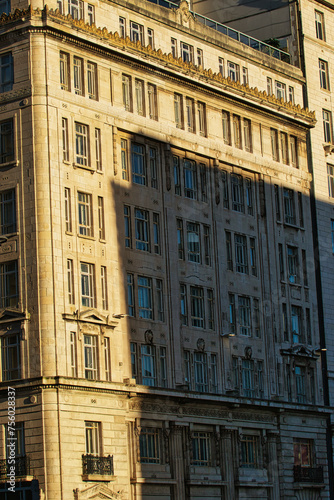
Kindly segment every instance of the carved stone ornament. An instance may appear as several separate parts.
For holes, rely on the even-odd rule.
[[[248,347],[245,347],[245,355],[246,359],[251,359],[252,357],[252,348],[250,346],[246,346]]]
[[[152,330],[146,330],[145,333],[145,342],[148,344],[153,344],[153,334]]]
[[[205,340],[201,338],[200,337],[197,341],[197,347],[198,351],[204,352],[205,348]]]
[[[105,500],[114,499],[121,500],[125,500],[123,493],[120,489],[119,491],[115,492],[104,484],[94,484],[96,485],[91,485],[81,490],[77,488],[73,490],[74,496],[74,500],[107,499]]]

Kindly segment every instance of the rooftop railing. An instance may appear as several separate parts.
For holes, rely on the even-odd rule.
[[[206,26],[226,35],[231,38],[262,53],[287,63],[291,62],[290,54],[245,34],[197,13],[190,11],[198,21]],[[168,8],[179,8],[178,4],[165,0],[147,0],[153,3]]]

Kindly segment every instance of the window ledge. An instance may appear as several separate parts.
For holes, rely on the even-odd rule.
[[[78,168],[86,170],[91,172],[92,174],[95,173],[96,170],[90,166],[89,165],[85,165],[79,164],[74,162],[73,165],[74,168]]]
[[[113,475],[106,475],[90,474],[86,474],[81,476],[83,481],[102,482],[106,482],[115,481],[116,479],[117,478]]]
[[[18,160],[11,160],[13,161],[2,163],[0,163],[0,168],[3,169],[1,168],[6,168],[11,167],[18,166],[19,162]]]
[[[283,224],[286,228],[287,227],[293,228],[298,230],[301,229],[305,229],[303,228],[302,227],[295,224],[291,224],[291,223],[284,222]]]
[[[78,233],[77,235],[79,238],[86,239],[91,241],[95,241],[95,238],[92,236],[82,235]]]

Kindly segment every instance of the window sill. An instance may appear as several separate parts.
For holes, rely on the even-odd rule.
[[[86,474],[81,476],[83,481],[100,482],[106,482],[115,481],[116,479],[117,478],[113,475],[106,475],[90,474]]]
[[[292,224],[287,222],[283,222],[283,225],[286,227],[292,228],[298,230],[305,230],[305,228],[297,225],[296,224]]]
[[[0,163],[0,169],[10,168],[11,167],[18,166],[19,163],[18,160],[11,160],[13,161],[2,163]]]
[[[78,233],[77,236],[80,238],[85,239],[91,241],[95,241],[95,238],[92,236],[90,236],[82,235]]]
[[[82,165],[74,162],[73,164],[73,168],[78,168],[86,170],[91,172],[92,174],[96,172],[97,171],[93,168],[87,165]]]

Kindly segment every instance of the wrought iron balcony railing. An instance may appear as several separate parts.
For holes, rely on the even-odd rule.
[[[294,481],[297,482],[323,483],[323,468],[322,466],[314,467],[310,467],[294,466]]]
[[[113,456],[101,457],[93,455],[82,455],[83,475],[114,475]]]
[[[15,466],[15,477],[22,477],[30,475],[30,465],[28,456],[23,456],[21,457],[15,457],[14,462],[15,463],[11,463],[12,458],[9,462],[7,459],[0,460],[0,479],[7,479],[9,476],[11,471],[11,467]]]

